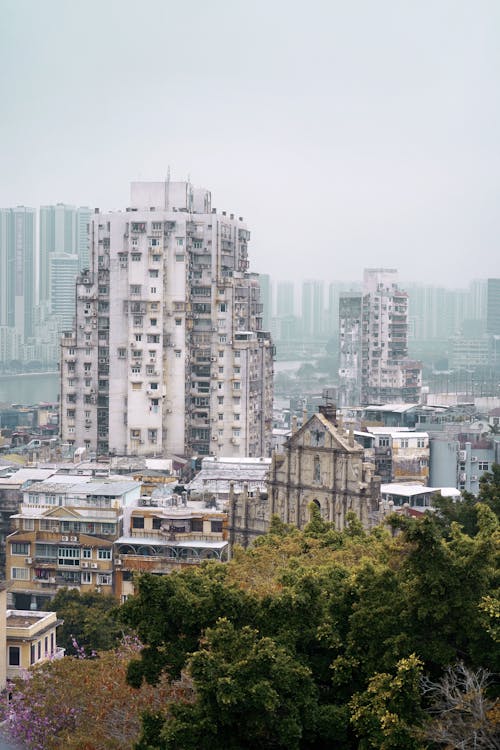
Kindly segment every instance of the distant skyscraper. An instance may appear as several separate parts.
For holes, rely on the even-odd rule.
[[[0,209],[0,324],[14,328],[24,340],[33,335],[33,315],[35,300],[35,235],[36,213],[34,208],[21,207]]]
[[[59,318],[60,322],[60,330],[71,330],[73,325],[73,321],[75,309],[75,284],[79,269],[79,259],[77,255],[73,255],[66,253],[52,253],[50,257],[50,279],[51,283],[50,296],[50,309],[51,313]]]
[[[500,335],[500,278],[489,278],[487,281],[487,333],[491,335]]]
[[[293,282],[283,281],[279,281],[277,284],[277,291],[276,295],[277,299],[276,308],[276,316],[279,318],[292,316],[295,314],[294,291],[294,286]]]
[[[302,316],[303,332],[305,336],[310,336],[317,337],[323,335],[324,329],[324,286],[323,281],[315,280],[308,280],[303,282],[302,289]]]
[[[272,309],[272,285],[270,276],[267,274],[259,274],[259,278],[261,294],[261,299],[263,307],[263,329],[268,331],[271,329]]]
[[[85,207],[76,208],[70,205],[63,204],[40,206],[39,262],[39,274],[38,283],[39,301],[44,302],[50,299],[51,282],[50,277],[51,253],[62,253],[78,256],[79,271],[88,266],[88,225],[91,213],[90,209]]]

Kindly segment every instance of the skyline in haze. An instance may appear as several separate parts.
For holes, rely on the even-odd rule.
[[[190,178],[193,184],[211,190],[213,206],[244,216],[252,233],[250,248],[251,270],[298,282],[305,278],[357,280],[366,266],[397,267],[402,280],[464,288],[474,278],[499,277],[500,99],[500,53],[497,43],[500,15],[498,2],[444,0],[408,5],[392,2],[298,2],[194,2],[187,6],[162,0],[87,2],[0,0],[3,16],[0,34],[0,79],[4,105],[0,133],[0,207],[65,203],[122,211],[129,203],[129,183],[135,179],[163,179],[170,167],[172,181]]]

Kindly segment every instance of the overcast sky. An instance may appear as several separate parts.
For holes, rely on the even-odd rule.
[[[0,0],[0,206],[63,202],[117,209],[127,206],[130,180],[165,177],[169,164],[173,180],[186,179],[212,190],[213,205],[244,216],[252,230],[251,269],[281,278],[361,279],[364,266],[399,267],[401,279],[464,287],[471,279],[500,275],[500,0],[189,0]]]

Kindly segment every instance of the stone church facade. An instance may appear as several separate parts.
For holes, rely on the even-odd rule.
[[[354,513],[366,528],[370,527],[376,517],[380,501],[380,477],[374,475],[374,466],[364,460],[364,448],[356,443],[351,432],[347,433],[343,428],[341,420],[337,418],[335,407],[326,405],[320,407],[320,411],[312,416],[297,430],[295,425],[282,453],[274,453],[267,482],[268,488],[267,496],[250,497],[245,489],[239,496],[230,493],[229,512],[230,540],[247,546],[257,535],[267,532],[272,515],[277,515],[283,522],[293,524],[302,530],[311,517],[309,507],[312,502],[317,505],[324,520],[333,522],[338,530],[345,528],[349,511]]]

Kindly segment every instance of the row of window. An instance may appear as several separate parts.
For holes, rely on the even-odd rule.
[[[40,543],[36,543],[35,548],[35,556],[48,557],[55,559],[73,558],[92,559],[92,548],[87,547],[79,548],[81,547],[59,546]],[[30,552],[30,543],[26,542],[11,542],[11,554],[16,555],[29,556]],[[112,554],[110,548],[97,548],[97,560],[111,560]]]

